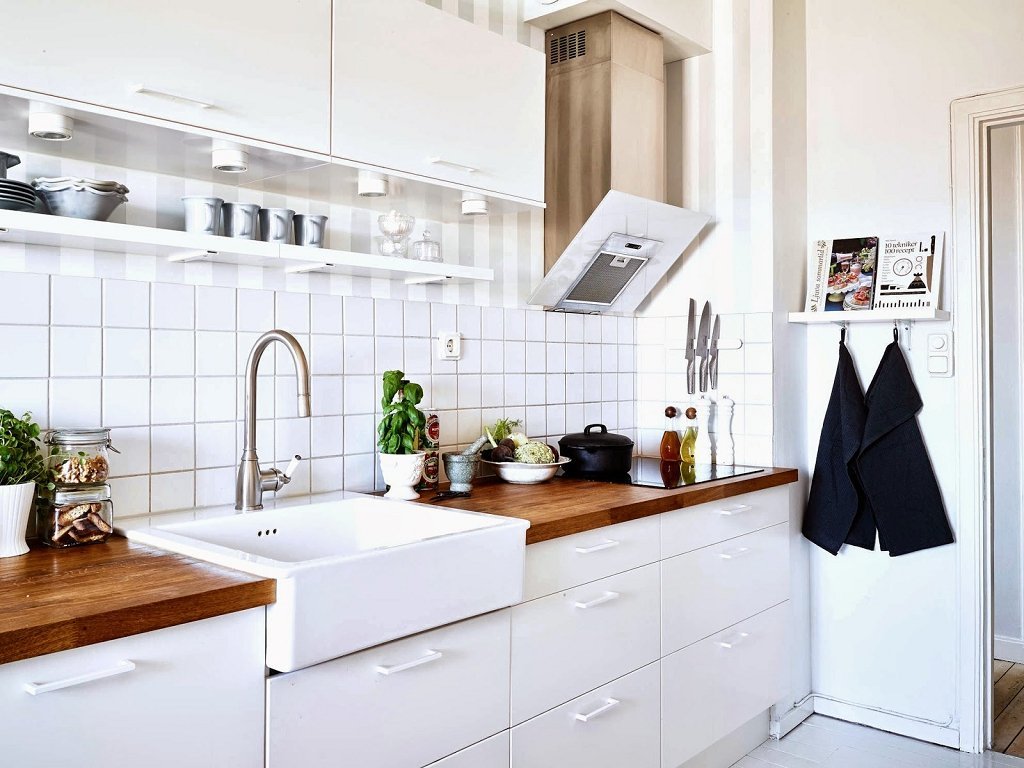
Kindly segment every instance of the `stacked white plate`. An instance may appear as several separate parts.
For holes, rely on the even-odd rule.
[[[51,212],[57,215],[97,220],[105,221],[115,209],[127,200],[126,196],[129,190],[117,181],[105,181],[75,177],[41,177],[33,180],[32,185],[45,200]]]
[[[0,209],[24,211],[31,210],[36,206],[36,195],[33,189],[29,184],[9,179],[0,179]]]

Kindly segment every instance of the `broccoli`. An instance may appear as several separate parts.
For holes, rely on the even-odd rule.
[[[520,463],[543,464],[554,463],[555,459],[553,452],[549,446],[543,443],[535,441],[530,441],[516,448],[514,454],[515,461]]]

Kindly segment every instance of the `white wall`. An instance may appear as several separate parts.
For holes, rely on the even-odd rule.
[[[896,5],[886,0],[821,0],[807,5],[807,237],[951,230],[949,110],[952,99],[1024,83],[1024,6],[1014,0],[963,3],[956,0],[912,0]],[[816,693],[864,706],[842,708],[842,715],[939,740],[956,739],[956,545],[896,558],[878,552],[844,551],[836,558],[814,549],[812,563],[813,683]],[[927,333],[950,328],[920,324],[913,330],[908,357],[925,404],[920,420],[955,531],[966,521],[956,503],[955,472],[948,441],[971,437],[953,435],[954,380],[927,377],[923,352]],[[832,327],[807,330],[808,454],[813,456],[834,370],[837,333]],[[857,327],[852,332],[849,345],[866,384],[892,329]],[[887,710],[907,717],[894,719],[868,709]]]

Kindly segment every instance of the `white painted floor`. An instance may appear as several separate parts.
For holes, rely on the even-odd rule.
[[[954,750],[818,715],[813,715],[780,741],[767,741],[736,763],[734,768],[1024,768],[1024,759],[991,752],[980,755],[969,755]]]

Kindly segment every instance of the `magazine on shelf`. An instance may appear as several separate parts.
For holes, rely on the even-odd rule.
[[[875,309],[922,308],[937,308],[944,237],[943,233],[891,236],[872,236],[814,241],[811,245],[806,311],[855,311]]]

